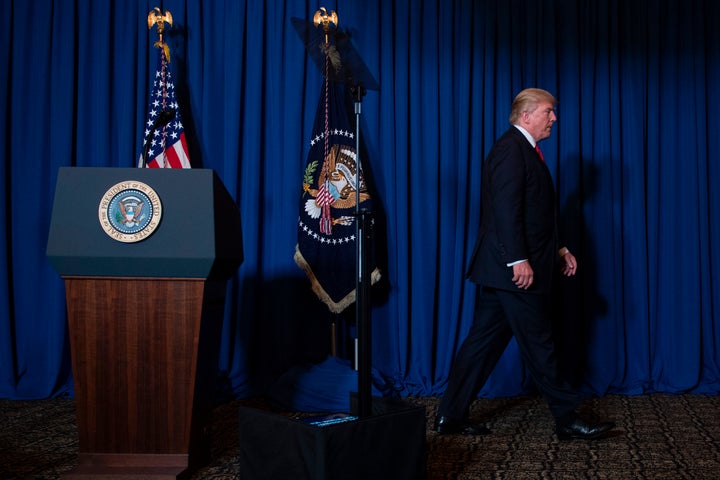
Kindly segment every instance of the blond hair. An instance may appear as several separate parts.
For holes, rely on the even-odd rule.
[[[517,124],[522,113],[527,112],[532,113],[537,107],[539,103],[546,102],[552,103],[553,105],[558,102],[552,94],[545,90],[537,88],[529,88],[521,91],[515,98],[512,104],[511,113],[509,118],[510,124]]]

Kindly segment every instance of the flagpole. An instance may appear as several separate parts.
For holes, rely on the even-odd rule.
[[[307,31],[301,27],[300,32],[306,40],[306,46],[324,75],[326,98],[328,81],[340,81],[351,89],[355,107],[355,173],[354,178],[355,202],[354,206],[356,254],[355,298],[356,310],[355,369],[358,373],[358,392],[357,413],[358,417],[366,417],[372,414],[371,381],[372,360],[370,308],[370,290],[375,272],[371,272],[370,252],[372,233],[371,211],[367,208],[361,208],[361,191],[364,187],[360,154],[360,122],[362,98],[365,94],[367,88],[378,89],[376,83],[358,55],[352,54],[352,48],[347,42],[339,49],[330,43],[330,27],[337,31],[338,19],[336,12],[321,7],[314,15],[312,25],[322,28],[322,38],[317,41],[308,39]],[[326,215],[331,222],[330,212],[320,211],[322,233],[323,231],[323,220]],[[330,141],[326,123],[324,136],[325,142]],[[326,142],[324,158],[328,158],[328,146]],[[317,206],[329,206],[329,202],[323,201]],[[323,178],[318,178],[318,185],[322,183]],[[327,123],[327,98],[325,114]],[[314,56],[321,51],[322,55]],[[335,31],[333,39],[338,35]]]
[[[366,256],[369,237],[370,211],[360,209],[361,178],[360,143],[360,122],[362,97],[367,93],[365,87],[354,81],[350,86],[354,101],[356,122],[355,135],[356,172],[355,189],[356,257],[356,277],[355,294],[357,335],[356,354],[356,369],[358,373],[358,416],[362,418],[371,415],[371,326],[368,303],[369,299],[371,280]],[[338,15],[333,11],[329,12],[322,6],[315,14],[313,22],[316,27],[322,26],[325,40],[325,83],[329,81],[330,46],[329,41],[330,23],[337,28],[338,22]],[[327,152],[328,132],[326,131],[325,139]]]

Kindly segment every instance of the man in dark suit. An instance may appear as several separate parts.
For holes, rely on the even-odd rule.
[[[576,411],[581,402],[577,394],[561,376],[557,364],[551,329],[551,289],[556,266],[567,276],[575,275],[577,267],[576,258],[564,247],[560,248],[557,237],[555,199],[553,181],[537,144],[549,136],[556,118],[555,109],[556,100],[549,92],[533,88],[524,90],[517,95],[512,105],[509,130],[497,140],[484,163],[481,187],[481,223],[479,235],[470,263],[468,276],[479,288],[474,321],[452,367],[447,388],[439,407],[434,429],[441,434],[454,433],[476,435],[489,433],[487,427],[469,421],[469,408],[494,368],[511,339],[514,335],[522,357],[536,386],[545,399],[556,422],[556,433],[561,440],[601,438],[615,426],[610,422],[594,422],[581,417]]]

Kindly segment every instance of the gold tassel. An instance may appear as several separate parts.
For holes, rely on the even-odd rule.
[[[171,61],[170,58],[170,51],[169,46],[165,43],[161,41],[156,41],[158,42],[155,42],[154,46],[158,48],[162,48],[163,50],[164,55],[168,63]]]

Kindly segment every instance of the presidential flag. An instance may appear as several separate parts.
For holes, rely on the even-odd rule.
[[[357,201],[360,209],[371,211],[371,202],[362,169],[362,161],[358,166],[356,148],[356,135],[351,127],[343,96],[343,84],[328,81],[326,77],[323,86],[312,132],[306,164],[302,180],[298,226],[298,241],[294,258],[298,266],[305,271],[317,296],[324,302],[333,313],[339,313],[355,301],[357,245],[355,215]],[[381,276],[372,259],[366,259],[370,262],[371,283],[375,283]]]
[[[163,43],[158,50],[157,67],[153,79],[153,85],[150,97],[143,138],[143,150],[138,165],[143,166],[143,155],[147,148],[146,166],[150,168],[191,168],[186,140],[169,64],[169,49]]]

